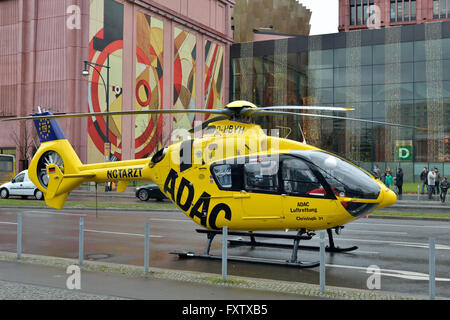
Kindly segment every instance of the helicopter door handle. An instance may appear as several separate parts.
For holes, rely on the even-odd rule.
[[[249,194],[245,193],[234,193],[233,196],[235,198],[249,198],[250,196]]]

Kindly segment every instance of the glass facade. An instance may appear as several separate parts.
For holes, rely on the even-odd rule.
[[[362,30],[333,34],[307,37],[303,36],[279,40],[236,44],[231,47],[231,100],[249,100],[260,106],[283,105],[319,105],[355,107],[354,111],[334,115],[388,122],[419,127],[423,130],[333,119],[281,117],[263,118],[260,124],[266,129],[280,129],[280,136],[287,136],[291,139],[301,140],[300,125],[304,131],[308,143],[342,156],[369,170],[377,163],[382,171],[386,166],[395,169],[402,166],[407,182],[418,181],[418,177],[424,166],[438,167],[441,173],[450,176],[450,22],[436,22],[415,25],[394,27],[375,30]]]

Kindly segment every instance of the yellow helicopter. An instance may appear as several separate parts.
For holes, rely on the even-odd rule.
[[[357,249],[354,247],[341,249],[334,246],[331,229],[339,230],[345,224],[365,216],[374,211],[395,204],[397,195],[369,173],[340,157],[305,143],[268,135],[252,121],[255,117],[277,115],[309,116],[346,119],[378,123],[374,121],[316,114],[297,113],[301,110],[348,111],[353,109],[334,107],[282,106],[259,108],[248,101],[235,101],[220,109],[169,109],[96,113],[96,116],[107,116],[144,113],[155,114],[197,113],[216,115],[194,130],[204,132],[201,137],[188,139],[171,145],[158,151],[153,157],[145,159],[87,164],[82,163],[58,124],[57,118],[89,116],[93,114],[70,114],[54,115],[49,112],[39,112],[28,117],[8,119],[13,120],[34,119],[41,143],[28,168],[30,179],[44,193],[46,205],[58,209],[63,208],[68,194],[85,182],[117,182],[117,192],[123,192],[130,181],[152,180],[171,201],[187,216],[202,227],[208,235],[208,243],[205,254],[196,256],[215,258],[209,254],[212,239],[224,226],[228,226],[229,234],[250,236],[251,240],[242,244],[261,245],[255,241],[255,237],[268,237],[267,233],[254,233],[258,231],[277,231],[294,230],[298,232],[295,236],[280,234],[269,234],[274,237],[294,240],[292,257],[288,264],[299,266],[314,266],[318,264],[302,264],[296,260],[299,240],[310,239],[316,230],[327,230],[330,243],[329,251],[344,251]],[[187,253],[183,256],[195,256]]]

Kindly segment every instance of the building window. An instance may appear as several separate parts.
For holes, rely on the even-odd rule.
[[[374,0],[350,0],[350,25],[363,25],[367,24],[370,12],[370,6],[374,4]]]
[[[351,0],[350,3],[350,25],[355,25],[355,0]]]
[[[440,17],[441,19],[446,18],[446,11],[447,13],[446,7],[446,3],[447,1],[445,0],[441,0],[440,9],[440,13],[441,11]]]
[[[395,0],[391,0],[390,16],[390,20],[391,22],[395,22],[396,20],[396,5]]]
[[[407,22],[416,20],[416,0],[390,0],[390,22]],[[439,9],[439,2],[438,4],[438,11]]]
[[[433,0],[433,17],[434,19],[438,19],[439,17],[439,0]]]
[[[410,5],[409,1],[405,1],[404,4],[404,21],[410,21]]]
[[[356,12],[356,24],[359,25],[361,24],[361,0],[355,0],[357,1]]]
[[[397,1],[397,20],[395,21],[399,22],[402,22],[403,20],[403,4],[401,0],[399,1]]]

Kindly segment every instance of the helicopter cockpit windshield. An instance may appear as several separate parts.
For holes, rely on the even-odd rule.
[[[342,197],[346,197],[364,199],[377,199],[381,190],[379,185],[365,172],[352,164],[333,155],[322,151],[300,151],[293,153],[307,159],[314,164],[330,186],[336,195]]]

